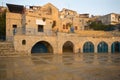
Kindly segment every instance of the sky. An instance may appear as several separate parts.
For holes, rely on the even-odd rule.
[[[50,2],[51,3],[55,6],[61,11],[63,7],[64,8],[70,9],[76,11],[81,14],[85,13],[89,13],[91,15],[103,15],[111,13],[116,13],[120,14],[120,0],[0,0],[0,6],[4,5],[4,7],[6,3],[16,4],[20,5],[29,6],[37,5],[38,6],[42,6]]]

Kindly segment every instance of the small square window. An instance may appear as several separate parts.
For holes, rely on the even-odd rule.
[[[17,25],[13,25],[13,28],[17,28]]]

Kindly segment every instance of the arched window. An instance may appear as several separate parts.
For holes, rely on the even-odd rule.
[[[108,53],[108,44],[104,42],[100,42],[97,47],[98,53]]]
[[[48,15],[51,15],[52,13],[52,8],[49,6],[47,10],[48,11]]]
[[[83,52],[86,53],[94,53],[94,46],[92,42],[86,42],[83,47]]]
[[[26,40],[22,40],[22,45],[26,45]]]
[[[111,52],[114,53],[120,53],[120,42],[116,41],[117,42],[113,42],[111,46]]]
[[[63,29],[65,29],[65,25],[63,25]]]
[[[63,51],[63,53],[74,53],[74,44],[70,41],[66,41],[68,42],[65,42],[62,49]]]

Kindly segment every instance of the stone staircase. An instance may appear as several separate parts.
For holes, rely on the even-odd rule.
[[[15,53],[14,47],[12,42],[0,42],[0,56],[4,56],[16,54]]]

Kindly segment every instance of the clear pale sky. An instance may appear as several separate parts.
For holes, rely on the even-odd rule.
[[[62,10],[62,8],[66,8],[77,11],[77,12],[82,14],[83,13],[88,13],[92,15],[92,14],[95,15],[102,15],[110,13],[116,13],[120,14],[120,0],[0,0],[0,5],[3,5],[1,4],[5,5],[6,3],[17,4],[26,6],[31,5],[37,5],[42,6],[47,3],[49,2],[56,6],[59,10]]]

